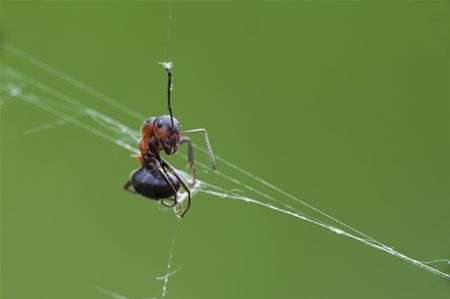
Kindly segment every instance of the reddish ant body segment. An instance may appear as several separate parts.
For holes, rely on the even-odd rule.
[[[181,135],[189,133],[194,133],[199,132],[204,134],[206,146],[210,159],[212,169],[215,169],[215,160],[209,142],[207,133],[205,129],[198,129],[186,131],[180,131],[181,126],[177,119],[173,117],[171,105],[172,79],[172,64],[170,63],[162,63],[167,73],[168,79],[168,108],[170,115],[149,118],[144,124],[141,130],[141,139],[139,143],[139,148],[140,154],[135,158],[141,163],[141,167],[133,172],[130,179],[125,184],[124,189],[130,192],[139,194],[145,197],[159,201],[166,207],[171,207],[180,206],[180,210],[177,216],[182,217],[186,214],[190,207],[191,203],[191,191],[189,186],[185,181],[168,162],[161,158],[160,152],[164,151],[168,155],[176,153],[180,145],[187,143],[188,147],[188,161],[187,166],[192,172],[192,177],[191,186],[195,186],[196,175],[194,163],[192,142],[189,138]],[[184,188],[187,194],[187,205],[185,209],[177,199],[177,194],[181,186]],[[166,203],[165,199],[170,199],[173,198],[173,203]]]

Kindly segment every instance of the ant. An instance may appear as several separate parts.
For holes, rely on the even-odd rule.
[[[208,138],[206,129],[197,129],[185,131],[180,131],[181,125],[179,121],[173,117],[171,104],[172,84],[172,62],[163,62],[161,63],[166,71],[168,79],[168,85],[167,89],[168,97],[168,110],[170,115],[149,118],[145,121],[141,131],[142,136],[139,145],[140,154],[135,157],[141,164],[141,167],[134,171],[124,186],[125,191],[139,194],[147,198],[162,202],[160,203],[167,207],[175,207],[177,204],[180,208],[176,215],[181,219],[187,212],[191,205],[191,191],[189,186],[195,186],[196,174],[194,163],[193,148],[190,138],[181,135],[192,133],[203,133],[211,164],[211,168],[215,171],[215,159]],[[188,146],[188,157],[187,168],[192,170],[192,180],[189,185],[185,181],[168,162],[161,158],[160,152],[164,151],[168,155],[176,153],[180,145],[186,143]],[[187,194],[187,205],[185,209],[177,199],[177,194],[180,188],[180,185],[184,188]],[[173,198],[171,203],[168,203],[164,200]]]

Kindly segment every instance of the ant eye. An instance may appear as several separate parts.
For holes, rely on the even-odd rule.
[[[162,119],[158,119],[156,123],[157,127],[160,128],[163,126],[163,120]]]

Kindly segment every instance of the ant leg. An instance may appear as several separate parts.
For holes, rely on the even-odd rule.
[[[168,168],[174,175],[175,176],[186,191],[188,195],[188,201],[187,206],[182,212],[179,216],[181,219],[186,214],[189,209],[191,205],[191,191],[188,185],[184,180],[183,178],[179,176],[174,167],[172,166],[166,161],[162,159],[161,160],[162,165]]]
[[[166,207],[172,208],[173,207],[178,204],[177,195],[177,191],[174,187],[167,174],[167,172],[164,167],[160,164],[160,167],[155,167],[162,176],[171,189],[174,195],[174,203],[171,205],[165,203],[164,200],[165,199],[161,200],[161,203]]]
[[[187,168],[192,170],[192,182],[189,184],[192,186],[196,185],[195,184],[196,176],[196,172],[194,162],[193,150],[192,141],[187,137],[181,137],[180,140],[180,145],[184,143],[187,143],[188,145],[188,159]]]
[[[200,129],[196,129],[184,131],[181,132],[181,134],[194,133],[203,133],[204,135],[205,144],[210,161],[211,165],[211,167],[214,171],[216,168],[216,164],[214,155],[211,147],[206,129],[202,129],[204,128]]]
[[[125,191],[135,194],[136,194],[138,193],[134,190],[129,188],[132,186],[131,179],[128,179],[123,188],[124,188]]]

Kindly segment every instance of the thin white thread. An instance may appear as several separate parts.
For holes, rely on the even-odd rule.
[[[173,19],[172,21],[173,15],[173,4],[172,0],[167,0],[168,2],[168,11],[167,30],[166,50],[166,56],[169,62],[170,60],[171,62],[171,53],[172,41]]]
[[[130,299],[130,298],[124,295],[122,295],[116,292],[114,292],[110,290],[97,286],[96,289],[100,292],[110,296],[113,298],[118,299]],[[157,299],[157,297],[147,297],[143,299]]]
[[[444,278],[450,279],[450,275],[439,270],[429,266],[425,263],[411,258],[399,252],[393,248],[383,244],[379,245],[345,231],[334,226],[328,225],[316,220],[309,218],[298,213],[283,209],[270,204],[259,201],[258,200],[243,196],[238,196],[231,193],[223,193],[206,189],[202,189],[199,191],[223,199],[234,199],[262,206],[270,209],[299,219],[304,221],[309,222],[336,233],[361,242],[369,246],[387,253],[402,259],[418,267],[428,271]]]
[[[125,296],[120,294],[106,289],[98,286],[95,288],[100,292],[110,296],[116,299],[127,299],[129,298]]]
[[[291,199],[329,219],[351,230],[367,239],[379,244],[379,245],[383,245],[376,240],[357,230],[349,225],[346,224],[336,218],[331,216],[317,208],[294,196],[282,190],[268,182],[239,167],[236,165],[226,160],[221,157],[216,155],[217,160],[236,170],[273,190],[278,192],[283,195]],[[194,144],[194,147],[200,151],[206,153],[204,149]]]
[[[56,127],[65,125],[66,124],[70,123],[70,119],[75,118],[77,118],[77,116],[70,116],[69,118],[65,118],[57,119],[56,121],[47,123],[41,125],[30,129],[25,131],[24,134],[24,135],[33,134],[40,131],[52,129]]]
[[[176,273],[180,268],[176,269],[176,270],[171,272],[171,267],[176,240],[176,233],[175,231],[172,241],[172,243],[170,251],[169,259],[167,267],[167,270],[165,275],[161,277],[157,277],[157,279],[162,279],[164,280],[164,284],[162,290],[162,299],[164,299],[166,296],[168,292],[168,288],[169,277]]]
[[[434,259],[436,260],[426,261],[419,261],[422,263],[427,264],[442,263],[450,264],[450,260],[446,259]]]
[[[180,270],[181,270],[181,267],[178,268],[167,274],[163,276],[156,277],[155,279],[160,280],[164,280],[169,277],[175,274]]]
[[[65,81],[70,84],[91,95],[118,109],[127,113],[132,116],[140,119],[144,119],[144,116],[137,112],[121,104],[107,96],[99,92],[93,88],[86,84],[59,70],[37,58],[14,46],[8,43],[2,43],[2,48],[14,55],[38,67],[52,75]]]

